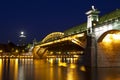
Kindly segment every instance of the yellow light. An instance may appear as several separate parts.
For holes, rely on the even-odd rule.
[[[110,59],[111,62],[116,60],[117,57],[119,52],[120,44],[120,32],[113,32],[115,33],[107,34],[99,45],[100,46],[102,50],[105,55],[109,55],[110,56],[106,56]]]
[[[75,67],[76,69],[76,65],[74,64],[70,64],[70,68],[74,69]]]
[[[49,61],[52,65],[53,63],[53,59],[50,59]]]
[[[58,57],[58,63],[62,62],[61,61],[60,57],[59,59]]]
[[[18,76],[17,78],[18,72],[18,59],[15,59],[15,60],[14,73],[15,73],[14,76],[14,80],[17,80]]]
[[[0,80],[2,80],[2,76],[4,75],[2,75],[3,69],[2,64],[3,66],[2,61],[2,59],[0,59]]]
[[[81,71],[85,72],[86,70],[85,66],[81,66],[80,69]]]
[[[67,64],[64,62],[59,62],[58,66],[59,65],[60,66],[67,67]]]
[[[75,36],[76,37],[83,37],[84,35],[84,33],[82,33]]]
[[[120,33],[115,33],[117,34],[107,34],[103,40],[101,41],[104,42],[109,43],[113,41],[115,42],[119,42],[120,40]]]
[[[108,42],[106,43],[111,42],[111,35],[109,34],[108,33],[102,41],[103,42]]]
[[[4,50],[0,50],[0,53],[4,52],[2,51]]]
[[[74,57],[80,57],[78,55],[74,55]]]
[[[18,53],[18,50],[16,48],[15,52]]]
[[[93,23],[93,26],[96,26],[96,23]]]

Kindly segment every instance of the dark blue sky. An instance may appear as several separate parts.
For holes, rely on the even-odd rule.
[[[94,7],[101,11],[100,15],[103,15],[112,11],[118,8],[120,8],[120,0],[37,0],[39,1],[33,0],[18,0],[14,1],[10,0],[6,1],[7,0],[3,0],[1,1],[0,2],[0,43],[7,43],[8,39],[9,40],[13,42],[17,42],[18,41],[18,37],[20,33],[20,31],[24,31],[27,37],[27,41],[30,42],[35,38],[39,41],[45,37],[48,34],[55,31],[63,31],[68,29],[81,23],[86,21],[86,17],[85,12],[92,8],[91,7],[92,5],[96,6]]]

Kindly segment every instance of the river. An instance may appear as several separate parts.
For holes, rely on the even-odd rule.
[[[76,64],[76,60],[71,58],[66,60],[64,58],[61,62],[61,59],[54,60],[52,59],[39,59],[35,60],[31,59],[0,59],[0,80],[120,80],[120,68],[104,68],[90,69],[83,66],[85,65],[78,66],[80,65]]]

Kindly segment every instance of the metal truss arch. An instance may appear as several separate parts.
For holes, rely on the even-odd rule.
[[[62,38],[64,35],[64,33],[62,32],[55,32],[48,34],[42,41],[42,43],[48,42],[56,39]]]

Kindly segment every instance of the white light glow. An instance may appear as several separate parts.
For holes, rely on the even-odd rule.
[[[84,35],[84,33],[79,34],[75,36],[77,37],[83,37]]]
[[[22,30],[21,32],[22,36],[24,33]]]
[[[105,42],[109,43],[113,41],[115,42],[119,42],[120,40],[120,33],[116,33],[118,34],[107,34],[103,40],[103,42]]]

